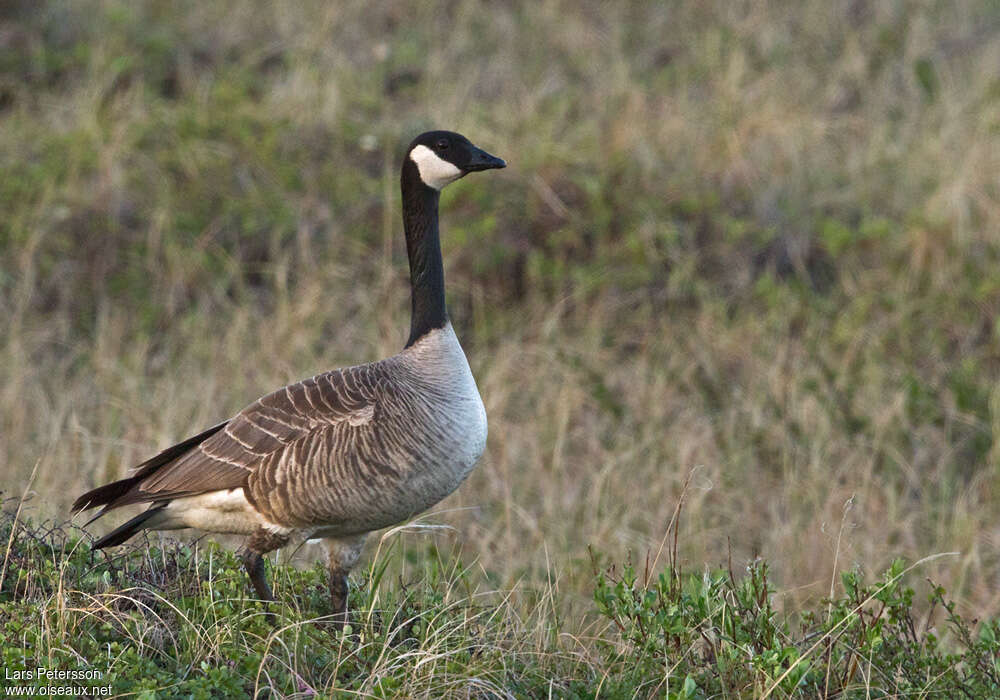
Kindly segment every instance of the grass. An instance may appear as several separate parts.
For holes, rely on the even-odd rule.
[[[321,370],[392,354],[406,339],[408,304],[396,178],[401,145],[427,126],[454,127],[510,163],[508,170],[459,182],[444,193],[442,225],[450,310],[486,403],[491,435],[481,467],[428,521],[454,527],[454,558],[471,565],[472,590],[507,591],[511,613],[577,640],[593,655],[594,577],[588,546],[619,565],[633,552],[657,551],[689,475],[677,564],[690,571],[767,559],[776,615],[793,615],[845,594],[841,572],[884,572],[898,558],[924,561],[919,572],[950,590],[960,615],[989,621],[1000,614],[997,489],[1000,283],[998,14],[994,3],[804,3],[742,6],[719,2],[656,5],[456,2],[443,9],[386,2],[266,4],[86,1],[7,4],[0,15],[0,418],[0,490],[28,498],[33,518],[63,518],[73,497],[162,448],[237,411],[264,391]],[[402,556],[387,563],[386,596],[409,564]],[[551,591],[540,609],[526,590]],[[434,555],[418,546],[412,567]]]
[[[130,697],[468,697],[666,697],[674,699],[721,697],[990,697],[1000,691],[1000,623],[964,621],[940,586],[929,585],[930,611],[920,614],[905,579],[924,562],[907,567],[897,560],[878,582],[866,583],[856,570],[842,574],[843,593],[795,616],[778,614],[766,563],[754,561],[739,576],[731,569],[685,576],[671,552],[661,572],[648,556],[640,575],[631,562],[593,569],[594,603],[601,616],[580,636],[553,629],[554,587],[505,592],[485,590],[455,552],[445,555],[432,547],[391,586],[384,577],[414,550],[402,545],[406,527],[385,533],[368,569],[356,577],[351,596],[352,624],[345,632],[333,629],[322,565],[303,570],[283,565],[270,568],[278,600],[272,622],[259,602],[251,600],[244,570],[236,556],[212,543],[139,542],[114,555],[89,549],[89,536],[72,526],[22,521],[14,511],[4,512],[0,535],[9,543],[0,577],[0,610],[6,643],[2,648],[7,689],[60,685],[36,673],[41,668],[102,675],[72,682],[78,695],[109,685],[116,695]]]
[[[385,600],[377,585],[396,549],[391,546],[363,576],[351,599],[358,617],[349,635],[340,635],[331,628],[324,568],[318,566],[304,571],[280,566],[271,571],[280,602],[274,624],[266,619],[263,608],[246,594],[246,577],[238,558],[214,545],[141,544],[113,557],[93,552],[77,530],[46,525],[39,528],[21,524],[15,535],[3,591],[4,663],[12,674],[42,667],[81,671],[96,669],[105,675],[89,685],[112,683],[115,694],[143,697],[308,697],[317,693],[385,697],[449,694],[462,687],[497,696],[525,685],[544,688],[546,672],[570,673],[575,661],[568,655],[548,654],[543,664],[536,661],[532,626],[540,621],[518,618],[510,605],[497,598],[470,594],[466,572],[441,558],[427,558],[418,579],[407,579]],[[32,683],[7,683],[7,687],[52,684],[45,678]],[[7,517],[3,535],[10,536],[11,520]]]

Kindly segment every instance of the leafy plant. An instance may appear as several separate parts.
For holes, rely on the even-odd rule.
[[[594,599],[600,612],[611,621],[618,639],[601,643],[605,658],[620,686],[675,698],[740,697],[993,697],[1000,692],[1000,649],[996,620],[970,624],[955,613],[955,604],[946,600],[944,588],[931,585],[930,611],[921,617],[914,606],[914,590],[903,583],[908,569],[897,559],[880,580],[866,584],[857,571],[842,574],[842,595],[821,602],[820,607],[792,617],[775,611],[766,562],[752,561],[738,578],[731,570],[688,576],[673,566],[653,577],[648,568],[639,577],[631,563],[598,572]],[[938,608],[945,610],[944,631],[951,641],[943,645],[932,623]]]

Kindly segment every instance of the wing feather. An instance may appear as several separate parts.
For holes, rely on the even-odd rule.
[[[374,414],[377,376],[361,366],[322,374],[285,387],[263,397],[249,406],[207,439],[149,473],[114,503],[112,507],[134,503],[161,501],[213,491],[246,487],[250,475],[262,469],[287,471],[292,466],[306,463],[319,453],[330,455],[328,427],[337,426],[336,432],[353,429],[355,425],[368,422]],[[275,475],[260,475],[265,480]]]

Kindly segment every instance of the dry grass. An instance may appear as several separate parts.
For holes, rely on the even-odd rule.
[[[591,606],[589,546],[615,559],[658,547],[687,474],[694,473],[681,530],[681,558],[691,570],[765,555],[790,605],[827,594],[833,567],[879,570],[893,558],[959,552],[928,565],[927,575],[947,585],[975,615],[1000,614],[1000,506],[997,471],[1000,286],[994,268],[1000,253],[1000,161],[997,15],[987,4],[871,3],[694,3],[658,8],[617,4],[453,2],[446,9],[397,3],[193,4],[183,13],[153,0],[130,6],[112,1],[49,5],[90,50],[49,81],[45,60],[7,61],[0,92],[11,96],[0,114],[0,167],[21,177],[1,199],[0,488],[18,494],[37,460],[35,510],[63,514],[74,496],[163,447],[231,414],[266,390],[317,371],[388,355],[404,341],[408,304],[395,179],[399,143],[429,124],[456,128],[512,163],[500,176],[469,178],[444,196],[444,241],[451,307],[490,416],[490,441],[481,466],[433,518],[459,532],[463,557],[517,605],[523,590],[551,586],[553,613],[568,633],[583,630]],[[26,9],[0,26],[0,50],[18,52],[66,39]],[[832,280],[816,282],[825,263]]]

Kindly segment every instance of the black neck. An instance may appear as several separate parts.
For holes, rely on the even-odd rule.
[[[403,219],[410,269],[412,304],[411,329],[406,347],[413,345],[418,339],[431,330],[444,327],[448,320],[445,303],[444,276],[438,225],[439,192],[428,186],[421,180],[415,164],[408,157],[403,166],[401,176]]]

